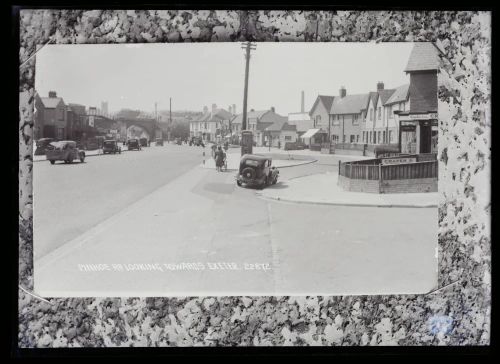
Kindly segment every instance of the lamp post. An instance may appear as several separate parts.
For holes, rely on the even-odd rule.
[[[249,68],[250,54],[251,50],[256,50],[256,44],[249,42],[245,42],[247,43],[242,43],[242,49],[245,49],[245,78],[244,89],[243,110],[242,131],[245,131],[247,128],[247,110],[248,88]],[[242,142],[241,155],[245,154],[244,150],[248,147],[252,150],[253,144],[253,135],[250,131],[250,133],[242,133],[242,138]],[[246,144],[250,143],[249,147],[243,144],[247,143]],[[245,138],[243,138],[243,135],[245,135]]]

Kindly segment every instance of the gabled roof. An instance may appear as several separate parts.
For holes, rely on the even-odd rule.
[[[330,114],[357,114],[366,108],[371,94],[365,94],[347,95],[343,97],[336,97],[334,98],[330,112]]]
[[[395,91],[395,89],[385,89],[377,91],[380,99],[381,99],[382,104],[383,106],[392,95]]]
[[[376,92],[369,92],[369,97],[366,108],[368,108],[368,105],[370,101],[371,100],[375,108],[377,103],[379,95],[378,92],[374,91]]]
[[[262,110],[258,111],[248,111],[247,114],[247,119],[253,118],[257,118],[259,119],[266,113],[270,111],[271,110]],[[243,119],[243,114],[241,113],[237,115],[236,116],[232,123],[241,124]]]
[[[282,119],[284,120],[280,120],[273,123],[264,130],[267,131],[280,131],[285,130],[296,131],[296,127],[295,125],[291,125],[286,122],[286,120]]]
[[[54,97],[56,98],[48,97],[42,97],[40,98],[45,108],[56,108],[58,104],[62,101],[64,103],[63,99],[60,97]]]
[[[333,101],[335,97],[334,96],[322,95],[318,95],[310,111],[309,110],[309,115],[311,115],[313,110],[315,109],[319,102],[321,102],[328,111],[332,109],[331,108]]]
[[[224,109],[216,109],[214,113],[210,112],[203,114],[194,120],[192,121],[197,122],[214,122],[222,120],[229,120],[233,117],[231,113],[230,113]]]
[[[391,96],[385,103],[384,105],[388,105],[396,103],[403,102],[407,101],[409,96],[409,84],[404,84],[406,85],[399,86]]]
[[[404,71],[407,72],[439,70],[439,62],[438,51],[434,44],[430,42],[419,42],[415,43],[410,55],[407,65]]]

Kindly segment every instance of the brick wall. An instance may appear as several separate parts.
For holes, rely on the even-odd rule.
[[[437,111],[437,73],[433,72],[424,72],[420,73],[412,73],[410,76],[410,112],[420,112],[425,113],[431,111]]]
[[[353,192],[380,193],[415,193],[438,192],[438,183],[437,178],[411,179],[403,180],[384,180],[380,185],[378,180],[352,179],[339,175],[337,184],[345,190]]]
[[[338,185],[345,190],[353,192],[379,193],[380,193],[380,188],[378,180],[353,179],[338,175]]]
[[[420,179],[393,180],[384,180],[380,187],[381,193],[415,193],[434,192],[438,192],[438,183],[437,178],[424,178]]]

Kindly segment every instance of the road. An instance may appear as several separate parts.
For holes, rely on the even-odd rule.
[[[363,294],[424,293],[434,288],[437,266],[435,251],[437,244],[437,208],[406,209],[329,206],[284,203],[260,199],[253,189],[239,188],[234,181],[234,172],[221,173],[200,167],[202,148],[167,145],[122,154],[91,157],[84,165],[51,165],[47,162],[37,162],[34,167],[35,189],[35,292],[44,296],[149,296],[224,295]],[[331,164],[316,163],[280,169],[281,182],[272,188],[286,188],[285,180],[298,176],[335,170],[337,162],[333,159]]]

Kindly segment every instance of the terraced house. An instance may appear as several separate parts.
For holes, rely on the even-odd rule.
[[[370,97],[370,93],[362,94],[348,95],[345,87],[340,88],[339,96],[334,98],[330,111],[330,138],[333,143],[361,143],[361,134],[364,123],[368,102]]]
[[[229,126],[233,115],[228,111],[221,108],[217,108],[217,104],[213,104],[210,113],[207,107],[204,108],[204,113],[198,118],[190,122],[190,137],[200,137],[206,141],[215,141],[220,138],[229,133]]]

